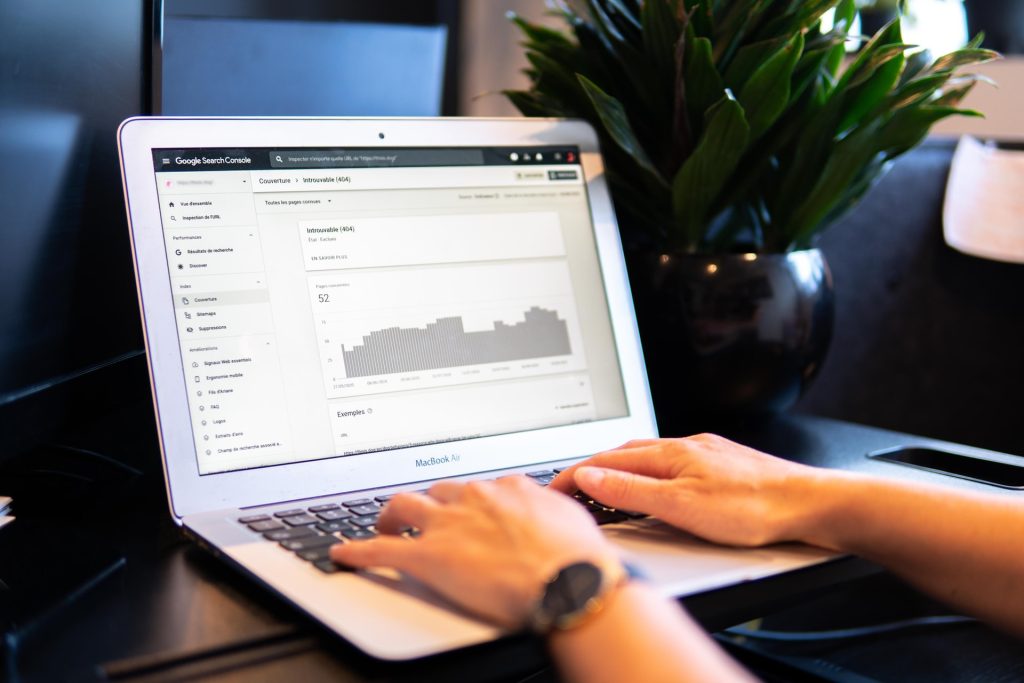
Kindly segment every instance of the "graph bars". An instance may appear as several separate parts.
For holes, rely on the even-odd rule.
[[[566,322],[559,317],[557,312],[534,306],[525,312],[524,320],[510,325],[496,320],[492,330],[466,332],[460,316],[440,318],[422,328],[393,327],[374,331],[363,337],[363,344],[347,349],[342,346],[346,375],[351,378],[513,361],[572,354]]]

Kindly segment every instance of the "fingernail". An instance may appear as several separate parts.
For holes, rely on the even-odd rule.
[[[578,483],[584,486],[599,486],[607,474],[602,469],[591,467],[582,467],[576,471],[575,479]]]

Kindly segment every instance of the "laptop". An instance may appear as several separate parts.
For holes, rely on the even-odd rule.
[[[425,490],[438,478],[475,479],[525,473],[543,486],[564,466],[632,439],[657,435],[621,246],[596,135],[585,122],[547,119],[344,119],[132,118],[118,132],[124,187],[170,513],[189,537],[368,654],[386,660],[410,660],[482,643],[504,635],[393,571],[342,571],[326,558],[328,545],[373,537],[379,510],[395,492]],[[659,523],[586,502],[630,564],[666,595],[682,596],[803,567],[831,559],[830,553],[797,545],[744,551],[708,545]]]

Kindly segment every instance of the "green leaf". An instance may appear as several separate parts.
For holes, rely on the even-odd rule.
[[[690,16],[690,22],[694,27],[696,36],[710,37],[714,32],[714,15],[712,9],[713,0],[682,0],[685,10]]]
[[[919,144],[927,135],[931,127],[940,120],[956,115],[981,116],[978,112],[940,105],[926,105],[918,107],[905,108],[898,111],[886,122],[873,142],[874,147],[890,159],[903,154]]]
[[[636,136],[621,103],[584,76],[578,74],[578,80],[594,107],[604,128],[613,141],[642,168],[649,172],[653,177],[661,179],[660,175],[652,163]]]
[[[717,23],[714,38],[714,55],[716,63],[724,70],[749,34],[754,32],[759,24],[764,13],[772,4],[773,0],[752,0],[747,2],[739,2],[723,3],[724,15]]]
[[[951,74],[937,74],[926,76],[912,80],[902,85],[889,95],[885,104],[885,108],[891,110],[923,103],[933,96],[951,78]]]
[[[838,74],[846,54],[846,44],[845,37],[849,35],[856,13],[856,4],[854,0],[842,0],[836,7],[833,32],[843,36],[843,40],[831,49],[827,62],[828,73],[834,77]]]
[[[750,131],[742,106],[732,97],[724,97],[721,101],[708,110],[705,132],[698,146],[676,174],[672,184],[673,210],[677,225],[676,245],[695,252],[700,246],[702,232],[706,226],[709,210],[741,159],[749,141]]]
[[[974,48],[965,48],[942,56],[935,60],[935,63],[927,70],[932,73],[936,73],[942,71],[953,71],[960,68],[974,64],[981,64],[985,62],[990,62],[1000,58],[999,53],[992,50],[985,50]]]
[[[577,46],[572,43],[564,34],[556,30],[537,24],[532,23],[513,13],[508,17],[520,30],[532,45],[534,49],[538,49],[550,54],[554,51],[561,51],[565,54],[570,54],[574,52]]]
[[[851,87],[843,102],[847,104],[845,113],[839,125],[840,133],[847,131],[875,109],[886,97],[897,83],[905,62],[902,49],[873,69],[873,74],[864,81]]]
[[[864,139],[871,136],[872,128],[865,128],[849,136],[837,144],[819,178],[792,216],[787,227],[791,236],[791,242],[800,245],[805,244],[820,225],[827,214],[834,210],[844,192],[851,184],[860,172],[878,153],[873,145],[867,144]]]
[[[502,92],[524,116],[546,117],[551,116],[566,116],[570,113],[561,108],[557,103],[541,98],[537,93],[530,91],[518,91],[506,90]]]
[[[691,40],[687,43],[687,54],[684,61],[686,94],[691,126],[694,135],[700,135],[705,115],[711,106],[720,101],[725,93],[725,86],[713,62],[711,40],[702,37]]]
[[[947,106],[956,107],[967,96],[977,83],[978,81],[973,80],[944,89],[939,97],[931,103],[937,106]]]
[[[643,26],[643,41],[645,50],[652,63],[660,63],[664,60],[671,62],[677,40],[680,34],[680,26],[671,8],[669,0],[645,0],[641,12],[641,19]]]
[[[906,55],[907,62],[901,77],[901,85],[923,74],[924,70],[931,64],[932,59],[928,50],[917,50]]]
[[[803,34],[798,33],[794,38],[773,55],[757,69],[741,90],[738,98],[740,103],[748,114],[751,139],[757,139],[774,123],[786,108],[789,102],[793,72],[803,52],[804,42]]]
[[[871,64],[877,65],[878,61],[884,61],[889,58],[894,50],[903,51],[910,46],[903,45],[899,18],[892,21],[880,30],[864,47],[850,66],[845,71],[836,86],[837,90],[846,89],[855,79],[861,81],[869,77],[872,73]]]
[[[774,38],[746,45],[739,50],[724,74],[724,81],[727,87],[734,88],[739,88],[748,81],[752,74],[772,56],[778,52],[787,42],[784,38]]]

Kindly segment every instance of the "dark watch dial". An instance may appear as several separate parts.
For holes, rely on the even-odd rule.
[[[561,618],[579,613],[585,609],[589,601],[600,594],[603,582],[603,572],[596,566],[588,562],[580,562],[566,567],[551,581],[541,600],[541,608],[551,622],[556,622]]]

